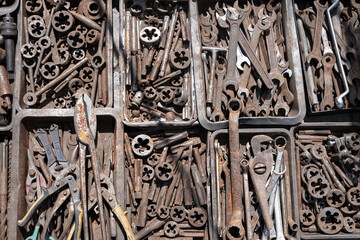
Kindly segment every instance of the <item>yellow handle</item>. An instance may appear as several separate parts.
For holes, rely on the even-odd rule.
[[[43,190],[40,197],[38,198],[30,208],[26,214],[23,218],[24,219],[18,220],[18,224],[20,227],[24,227],[31,218],[33,214],[34,214],[37,209],[41,204],[48,196],[49,195],[47,190],[45,189],[43,189]]]
[[[70,240],[75,233],[75,238],[76,240],[80,240],[81,238],[81,232],[83,216],[82,204],[80,201],[75,208],[75,223],[73,224],[71,229],[67,238],[67,240]]]
[[[118,205],[113,209],[112,210],[113,212],[121,223],[125,231],[128,240],[136,240],[133,232],[132,231],[130,224],[128,220],[125,215],[125,214],[120,205]]]

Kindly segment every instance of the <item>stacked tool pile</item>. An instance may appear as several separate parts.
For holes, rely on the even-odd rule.
[[[109,0],[2,0],[0,6],[0,164],[0,239],[106,239],[151,240],[288,239],[360,239],[360,167],[359,58],[360,6],[356,1],[334,0],[301,1],[283,0],[178,0]]]

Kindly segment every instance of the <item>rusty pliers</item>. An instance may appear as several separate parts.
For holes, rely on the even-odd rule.
[[[20,227],[24,227],[29,221],[32,217],[34,213],[36,213],[39,208],[49,197],[58,192],[65,189],[65,187],[69,188],[71,196],[73,201],[75,212],[75,222],[72,227],[69,235],[68,239],[74,238],[75,239],[80,239],[81,234],[82,218],[83,213],[82,208],[82,204],[80,199],[79,182],[78,183],[79,175],[79,167],[74,164],[70,164],[67,168],[63,169],[57,177],[55,181],[50,188],[42,187],[41,195],[34,203],[30,208],[26,214],[22,219],[17,222]]]

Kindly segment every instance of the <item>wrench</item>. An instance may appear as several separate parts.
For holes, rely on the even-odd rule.
[[[336,60],[334,56],[333,55],[329,55],[325,57],[324,58],[322,62],[324,66],[324,83],[325,81],[324,88],[324,96],[320,104],[320,109],[323,111],[327,111],[331,110],[334,106],[334,88],[332,80],[332,69],[334,65]]]
[[[243,12],[239,12],[234,8],[229,8],[227,11],[226,18],[230,25],[230,35],[228,53],[228,62],[226,75],[224,80],[223,89],[229,96],[234,97],[232,93],[231,94],[232,91],[236,93],[239,84],[237,80],[235,79],[236,63],[236,53],[238,37],[239,27],[241,23],[245,16],[241,13]]]
[[[241,170],[240,163],[241,159],[241,155],[239,145],[240,145],[239,132],[239,117],[241,109],[241,103],[238,99],[234,98],[229,101],[229,142],[230,146],[231,186],[232,211],[230,220],[226,227],[226,235],[230,240],[237,239],[243,239],[245,234],[244,228],[242,224],[243,213],[242,208],[242,189]]]
[[[263,67],[255,53],[254,49],[251,46],[245,35],[241,29],[239,29],[239,33],[238,40],[241,47],[242,45],[243,50],[250,60],[255,69],[258,73],[263,82],[268,89],[271,89],[274,85],[269,76],[267,72]]]
[[[226,68],[222,68],[218,67],[216,70],[217,80],[217,85],[214,104],[214,109],[211,115],[211,120],[216,121],[221,121],[225,120],[225,117],[221,109],[222,101],[222,89],[224,81],[224,77],[226,72]]]
[[[270,18],[271,26],[269,30],[269,34],[266,36],[266,40],[269,58],[270,66],[270,71],[269,75],[272,81],[274,81],[276,86],[282,86],[282,85],[286,80],[281,73],[279,68],[278,63],[279,62],[276,56],[276,51],[275,44],[276,46],[275,37],[274,27],[273,25],[276,19],[272,18],[271,20]],[[273,12],[272,16],[276,16],[277,15]],[[276,82],[275,81],[278,81],[278,83]]]
[[[213,103],[214,93],[215,93],[214,88],[214,82],[215,76],[216,64],[217,52],[222,51],[227,51],[227,49],[226,48],[208,47],[202,47],[202,50],[211,52],[211,60],[210,73],[208,91],[207,98],[206,102],[209,104]]]
[[[328,2],[326,2],[323,6],[320,2],[320,0],[317,0],[313,2],[316,9],[316,14],[317,12],[316,19],[315,28],[313,45],[312,47],[312,51],[307,55],[306,60],[309,65],[313,60],[317,60],[317,64],[316,68],[320,68],[322,66],[321,63],[322,59],[321,48],[321,31],[322,25],[324,20],[325,12],[328,8]]]
[[[310,97],[310,101],[313,108],[316,112],[319,101],[317,95],[315,92],[315,89],[314,78],[311,66],[307,63],[305,63],[305,73],[306,71],[307,78],[305,78],[307,89],[308,87],[308,96]],[[302,46],[302,52],[304,56],[305,60],[308,54],[308,46],[304,27],[303,22],[299,16],[296,20],[297,27],[299,32],[300,41]],[[297,4],[295,2],[294,7],[297,12],[298,8]]]

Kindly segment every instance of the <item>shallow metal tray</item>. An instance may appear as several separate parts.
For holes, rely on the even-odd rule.
[[[105,43],[104,52],[106,64],[106,73],[108,93],[107,99],[107,108],[113,107],[114,103],[114,92],[109,90],[114,89],[113,74],[114,76],[113,65],[113,13],[112,6],[113,8],[112,0],[105,1],[107,9],[106,12],[106,24]],[[23,101],[23,97],[26,92],[26,84],[25,73],[22,64],[17,64],[15,70],[16,74],[15,76],[14,99],[14,106],[18,111],[22,109],[43,109],[35,106],[31,107],[27,106]],[[25,43],[25,39],[23,18],[27,16],[27,13],[25,9],[25,0],[20,0],[19,12],[18,17],[18,39],[15,57],[15,63],[22,63],[21,46]]]
[[[12,190],[9,197],[8,228],[8,239],[25,239],[29,235],[23,228],[19,228],[17,224],[18,219],[22,218],[25,214],[27,210],[27,205],[25,201],[25,181],[27,173],[27,169],[28,161],[26,151],[29,144],[29,132],[41,126],[48,127],[53,123],[67,123],[73,127],[73,111],[59,112],[55,112],[50,109],[44,113],[39,113],[38,109],[32,114],[26,114],[24,111],[18,115],[14,123],[13,136],[13,143],[10,180],[9,185]],[[96,113],[97,119],[97,126],[98,132],[106,132],[114,134],[114,148],[113,152],[114,166],[114,185],[117,199],[119,204],[123,207],[124,201],[124,179],[123,175],[124,169],[124,165],[121,161],[123,152],[122,141],[122,136],[123,126],[118,116],[118,113],[109,109],[106,113]],[[119,225],[117,225],[117,239],[121,239],[123,235]]]
[[[287,150],[288,156],[289,156],[288,161],[289,166],[286,168],[290,171],[291,191],[291,198],[293,203],[292,208],[293,219],[299,227],[299,221],[297,207],[298,206],[297,201],[296,169],[296,167],[293,156],[294,152],[293,145],[294,147],[293,139],[290,134],[288,130],[281,128],[263,129],[265,128],[253,129],[245,128],[243,129],[239,129],[240,140],[240,144],[244,145],[245,144],[250,141],[251,137],[259,134],[263,134],[267,135],[271,137],[284,136],[287,140],[287,144],[285,150]],[[220,208],[220,204],[217,199],[218,199],[218,189],[217,169],[215,155],[215,148],[214,144],[217,139],[221,144],[228,143],[229,139],[228,129],[222,129],[216,131],[211,134],[211,138],[208,146],[210,149],[211,163],[211,189],[213,189],[211,197],[213,218],[214,224],[213,223],[214,234],[219,231],[217,225],[216,227],[216,222],[218,218],[218,209]],[[297,232],[295,238],[300,239],[299,231]]]
[[[304,90],[301,64],[298,41],[297,42],[293,5],[292,0],[282,0],[282,6],[283,24],[284,28],[286,44],[289,62],[293,73],[292,79],[289,83],[289,88],[295,96],[295,100],[287,117],[279,117],[275,116],[265,117],[242,117],[238,120],[240,125],[269,125],[273,126],[278,125],[296,125],[302,121],[306,113]],[[210,121],[206,114],[205,91],[203,63],[201,57],[201,44],[199,22],[199,14],[204,7],[216,2],[215,0],[207,1],[201,0],[189,1],[192,50],[193,54],[196,98],[199,122],[205,128],[212,131],[229,127],[228,126],[228,120],[224,121],[214,122]]]
[[[300,130],[320,130],[329,129],[335,133],[339,132],[340,133],[344,131],[347,132],[360,132],[360,124],[355,122],[344,122],[340,123],[330,122],[315,122],[313,123],[308,123],[302,124],[298,126],[292,127],[290,130],[292,138],[295,138],[295,134]],[[301,231],[301,228],[299,224],[299,234],[302,239],[309,239],[307,240],[316,239],[320,240],[341,239],[360,239],[360,233],[346,233],[342,232],[337,234],[331,235],[325,234],[320,232],[314,233],[305,232]],[[292,154],[292,158],[295,163],[295,170],[294,175],[297,176],[297,174],[300,169],[300,163],[296,162],[294,141],[291,143],[293,144],[292,148],[293,150]],[[297,218],[298,220],[300,215],[299,209],[301,209],[301,202],[298,201],[299,197],[295,196],[296,202],[293,203],[298,204],[296,208],[297,212]],[[301,178],[297,178],[296,183],[298,191],[296,194],[300,194],[301,186]]]
[[[123,123],[128,126],[135,127],[156,127],[159,129],[166,129],[174,127],[186,127],[193,126],[197,124],[197,112],[195,94],[195,85],[194,68],[193,70],[194,62],[194,58],[193,53],[191,53],[192,59],[191,58],[190,70],[191,92],[192,105],[191,114],[192,118],[188,120],[174,121],[169,121],[151,120],[147,122],[138,122],[130,121],[129,116],[127,116],[126,102],[129,100],[126,97],[126,79],[129,72],[125,65],[125,55],[122,48],[120,52],[120,62],[121,88],[121,97],[122,115]],[[120,0],[120,16],[121,20],[120,25],[120,33],[122,33],[120,36],[120,46],[124,47],[125,39],[125,10],[126,10],[124,1]],[[191,25],[190,19],[191,9],[191,1],[185,0],[180,1],[189,1],[188,12],[189,24]],[[190,42],[190,49],[192,52],[192,42]],[[137,0],[141,2],[145,0]],[[190,26],[189,32],[191,28]],[[190,35],[192,34],[190,31]]]

